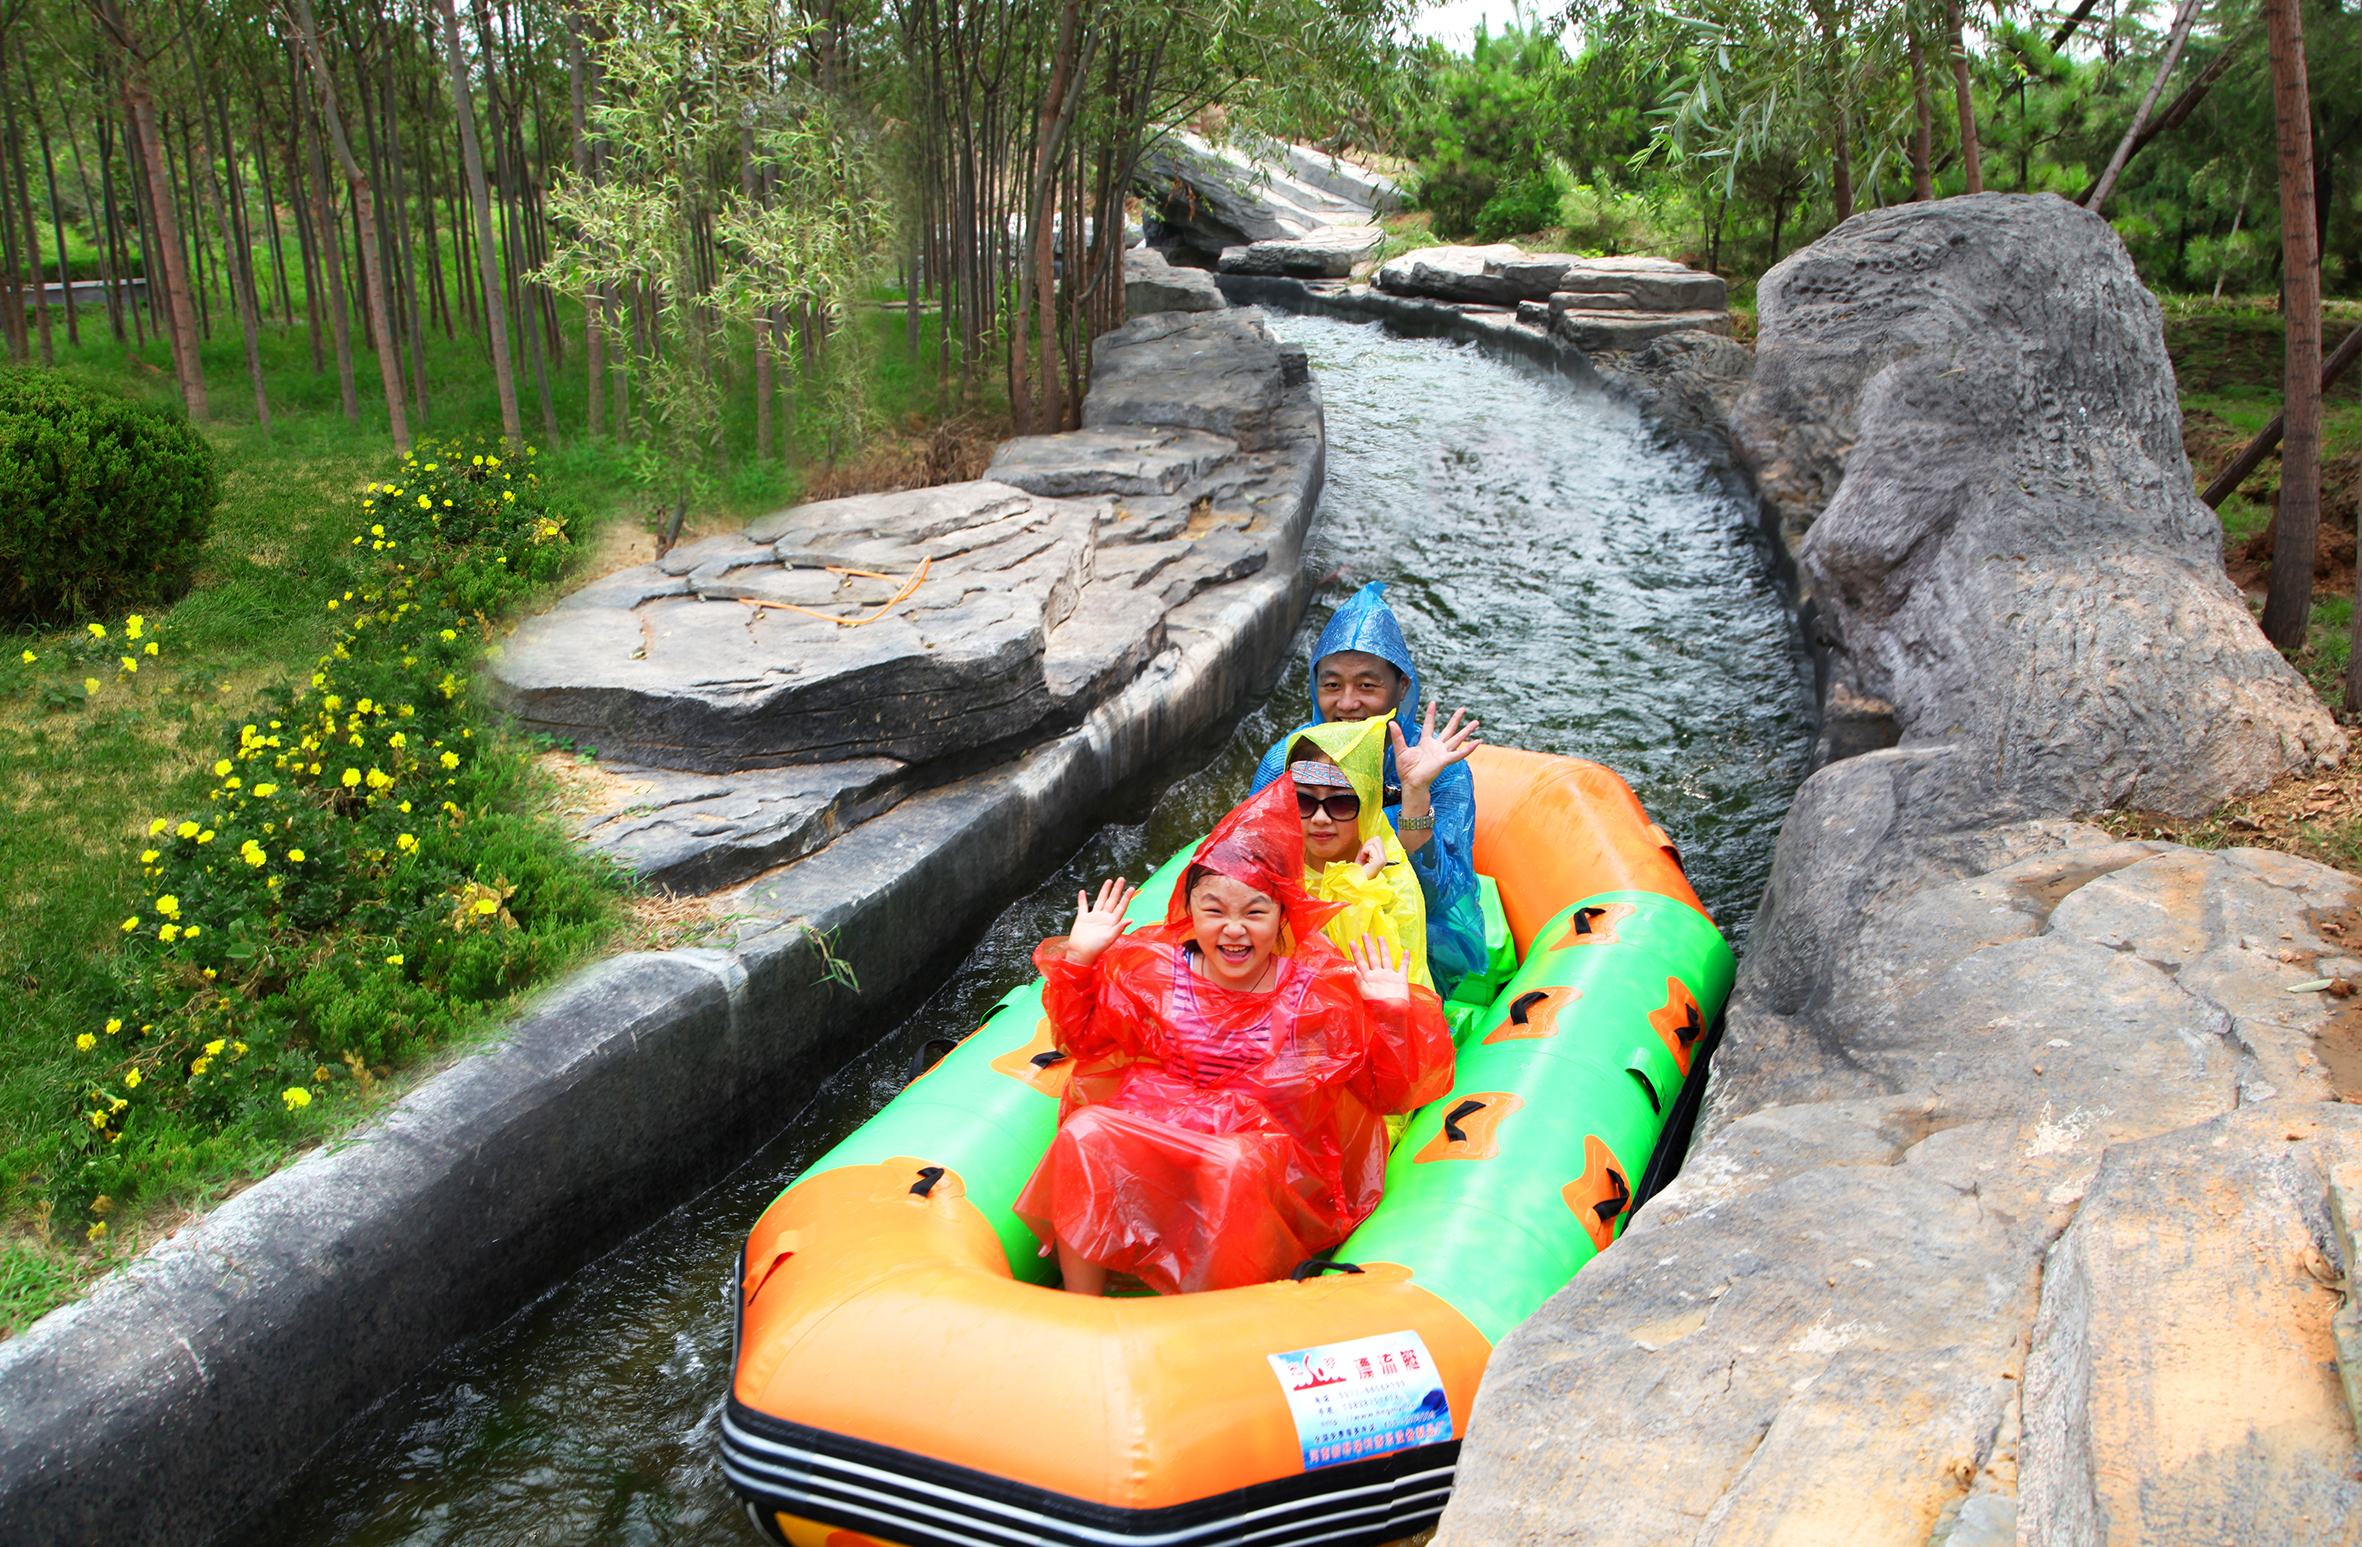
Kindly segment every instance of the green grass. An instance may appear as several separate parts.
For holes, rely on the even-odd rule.
[[[115,665],[124,619],[102,618],[111,636],[104,649],[79,630],[0,635],[0,776],[12,819],[0,828],[0,893],[10,901],[0,938],[0,1178],[0,1337],[13,1332],[173,1223],[361,1114],[438,1049],[413,1045],[356,1080],[355,1100],[296,1122],[239,1121],[150,1145],[105,1197],[87,1198],[60,1182],[69,1164],[58,1137],[86,1114],[92,1060],[74,1042],[119,1012],[133,972],[119,924],[149,905],[140,857],[152,817],[201,809],[217,782],[208,766],[273,692],[302,692],[340,621],[328,603],[365,585],[368,562],[353,546],[361,487],[397,469],[373,358],[356,358],[360,425],[344,420],[333,369],[314,375],[302,333],[278,327],[264,341],[271,428],[258,424],[239,336],[219,330],[204,350],[213,414],[203,431],[222,456],[223,494],[192,590],[176,602],[138,608],[160,653],[127,676]],[[576,511],[580,550],[595,546],[602,525],[641,519],[633,451],[577,435],[552,445],[538,463],[555,504]],[[920,362],[903,351],[900,317],[866,313],[869,422],[919,433],[938,411],[931,318]],[[794,497],[802,470],[784,458],[754,459],[752,394],[738,392],[726,428],[719,508],[699,514],[704,527],[725,526]],[[412,431],[444,438],[498,432],[497,398],[474,339],[430,345],[430,414]],[[58,327],[59,369],[128,395],[172,399],[165,346],[152,338],[144,352],[112,342],[101,309],[84,309],[84,346],[69,350]],[[496,803],[529,827],[554,792],[522,755],[513,757]],[[552,378],[562,426],[580,431],[586,388],[577,356]],[[827,434],[816,403],[797,403],[797,448],[809,461]],[[520,371],[529,440],[540,416],[529,371]],[[84,705],[59,694],[88,675],[101,684]],[[590,954],[625,940],[633,927],[621,919]],[[537,982],[583,954],[544,963]],[[498,1024],[497,1004],[476,1025]]]

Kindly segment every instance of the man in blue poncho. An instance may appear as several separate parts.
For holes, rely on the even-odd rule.
[[[1399,803],[1387,807],[1426,899],[1430,964],[1439,986],[1485,969],[1486,955],[1482,909],[1472,857],[1475,816],[1473,782],[1465,760],[1476,745],[1477,724],[1456,711],[1439,734],[1432,703],[1419,721],[1420,685],[1401,627],[1384,600],[1383,582],[1365,585],[1334,614],[1319,638],[1311,667],[1315,721],[1365,719],[1392,711],[1384,779],[1390,796],[1399,788]],[[1252,787],[1259,791],[1286,773],[1288,750],[1304,726],[1286,734],[1262,757]]]

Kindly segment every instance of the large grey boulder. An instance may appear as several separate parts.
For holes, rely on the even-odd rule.
[[[1408,195],[1391,178],[1328,152],[1300,144],[1283,145],[1280,152],[1288,169],[1304,184],[1348,203],[1380,213],[1392,213],[1408,206]]]
[[[908,792],[905,764],[889,759],[854,760],[716,775],[622,765],[603,767],[611,795],[576,828],[577,839],[658,889],[681,894],[706,894],[818,850],[850,828],[891,808]]]
[[[1216,266],[1223,273],[1281,275],[1304,278],[1343,278],[1378,252],[1386,236],[1383,229],[1374,225],[1329,227],[1303,238],[1260,241],[1224,249]]]
[[[2319,989],[2362,976],[2362,881],[2290,855],[2123,840],[2071,817],[2118,801],[2190,811],[2342,750],[2342,738],[2246,620],[2192,503],[2156,310],[2105,223],[2056,199],[1985,195],[1856,217],[1764,278],[1761,336],[1739,423],[1767,483],[1817,510],[1800,555],[1844,642],[1831,661],[1833,707],[1891,693],[1901,744],[1832,762],[1807,779],[1785,823],[1684,1168],[1595,1262],[1498,1347],[1475,1405],[1437,1547],[1513,1542],[1970,1544],[2334,1540],[2362,1502],[2324,1283],[2358,1270],[2329,1226],[2329,1172],[2362,1161],[2362,1072],[2333,1061],[2361,1015]]]
[[[1903,743],[1940,742],[1961,748],[1954,770],[1969,807],[2043,814],[2129,805],[2188,815],[2344,752],[2344,738],[2302,678],[2265,642],[2221,568],[2219,521],[2194,495],[2159,311],[2106,222],[2052,197],[1991,194],[1863,214],[1776,267],[1760,283],[1756,374],[1735,415],[1745,446],[1792,534],[1804,574],[1840,649],[1838,676],[1858,695],[1890,704]]]
[[[1128,249],[1124,255],[1127,318],[1134,318],[1150,313],[1170,311],[1220,311],[1227,305],[1208,270],[1171,265],[1162,253],[1148,247]]]
[[[1730,314],[1723,310],[1655,313],[1624,309],[1595,310],[1559,304],[1564,294],[1551,296],[1550,330],[1585,352],[1618,352],[1636,350],[1657,337],[1674,333],[1729,334],[1731,326]]]
[[[595,745],[611,760],[710,775],[880,759],[918,765],[1015,748],[1072,726],[1165,647],[1167,611],[1294,555],[1321,474],[1322,442],[1316,390],[1290,373],[1259,312],[1153,313],[1099,339],[1083,431],[1018,440],[1000,450],[992,479],[802,505],[598,581],[519,628],[492,667],[512,711],[530,726]],[[785,856],[847,811],[875,805],[874,774],[842,769],[801,784],[732,779],[709,789],[680,785],[676,810],[613,829],[610,847],[647,874],[683,883]]]
[[[1203,314],[1158,313],[1135,318],[1094,342],[1091,385],[1083,415],[1085,427],[1149,424],[1183,426],[1226,437],[1246,450],[1261,450],[1272,444],[1276,417],[1285,390],[1279,348],[1259,312],[1238,310]]]

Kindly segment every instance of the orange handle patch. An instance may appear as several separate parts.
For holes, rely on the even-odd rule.
[[[1498,1129],[1506,1117],[1524,1105],[1522,1097],[1509,1092],[1474,1092],[1455,1100],[1446,1110],[1444,1126],[1414,1157],[1414,1163],[1448,1160],[1490,1160],[1499,1154]]]
[[[1073,1070],[1073,1059],[1055,1046],[1054,1032],[1049,1019],[1038,1018],[1033,1038],[1026,1045],[993,1059],[991,1065],[995,1071],[1026,1084],[1053,1100],[1062,1098]]]
[[[1667,977],[1667,1004],[1649,1014],[1649,1020],[1675,1058],[1678,1067],[1685,1079],[1690,1072],[1693,1050],[1707,1029],[1699,1005],[1685,985],[1676,978]]]
[[[1585,1145],[1586,1168],[1581,1177],[1562,1188],[1562,1196],[1580,1221],[1598,1250],[1605,1251],[1615,1240],[1618,1220],[1630,1204],[1631,1192],[1623,1169],[1608,1146],[1595,1135],[1587,1135]]]
[[[1630,903],[1584,906],[1570,916],[1560,937],[1544,948],[1552,952],[1580,945],[1596,945],[1617,943],[1616,924],[1636,911]]]
[[[1513,1040],[1550,1038],[1558,1035],[1560,1011],[1582,997],[1579,990],[1562,987],[1526,992],[1511,1002],[1509,1017],[1482,1040],[1486,1045]]]

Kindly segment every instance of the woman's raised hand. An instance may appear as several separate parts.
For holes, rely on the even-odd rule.
[[[1068,957],[1079,965],[1088,966],[1127,928],[1124,915],[1139,890],[1118,877],[1103,882],[1095,902],[1084,891],[1077,894],[1078,911],[1069,936]]]
[[[1476,735],[1482,726],[1472,718],[1463,725],[1464,710],[1455,710],[1440,734],[1436,726],[1436,705],[1430,700],[1423,716],[1421,739],[1414,745],[1408,743],[1398,722],[1389,722],[1388,732],[1395,754],[1396,768],[1405,793],[1428,790],[1440,774],[1452,764],[1465,760],[1481,742]]]
[[[1410,984],[1407,972],[1407,955],[1399,962],[1394,958],[1389,942],[1366,932],[1353,943],[1351,953],[1359,996],[1367,1002],[1406,1001],[1410,998]]]

